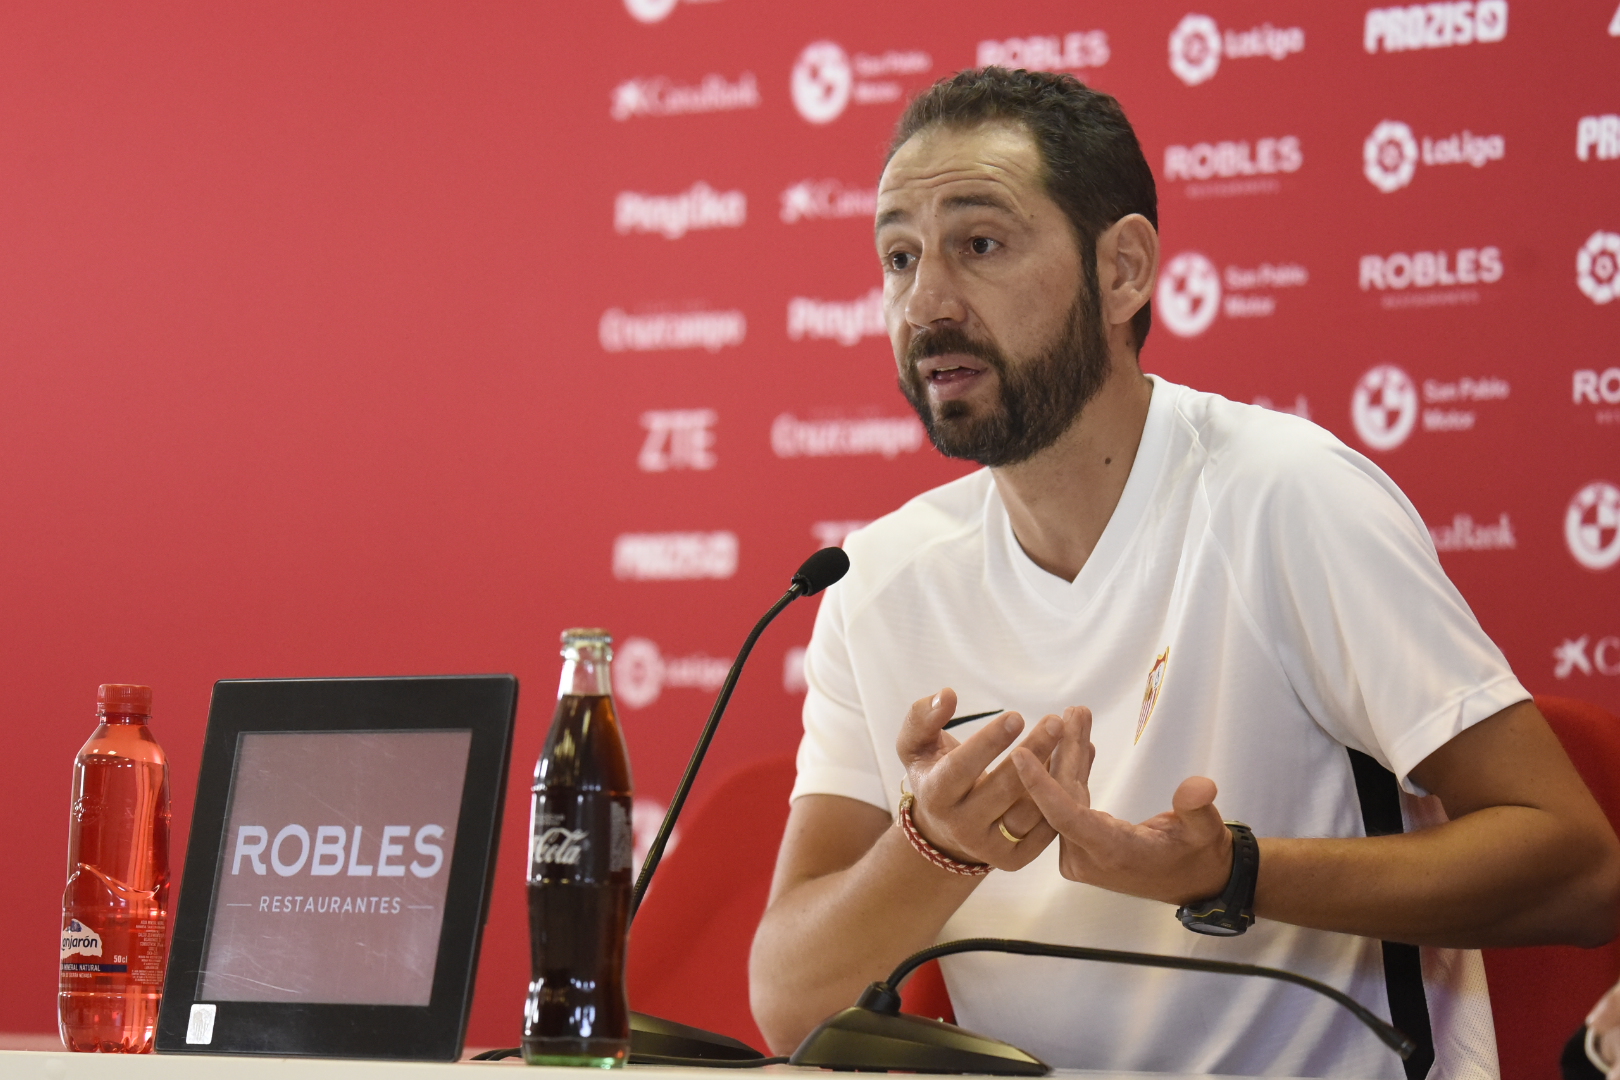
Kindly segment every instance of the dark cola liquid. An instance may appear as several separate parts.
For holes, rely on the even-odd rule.
[[[524,1055],[530,1064],[623,1065],[629,1046],[629,1008],[625,982],[626,943],[632,882],[631,781],[627,754],[610,696],[569,694],[560,699],[532,787],[529,892],[532,979],[525,1008]]]

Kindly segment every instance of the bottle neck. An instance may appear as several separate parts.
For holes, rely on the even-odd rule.
[[[610,696],[612,692],[610,674],[611,662],[597,650],[581,648],[577,656],[566,656],[560,680],[558,696]]]
[[[147,715],[141,714],[109,712],[105,713],[98,713],[98,721],[102,724],[110,726],[122,725],[145,726],[151,718]]]

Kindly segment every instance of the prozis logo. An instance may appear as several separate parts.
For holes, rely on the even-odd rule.
[[[1573,497],[1566,511],[1564,526],[1566,543],[1573,558],[1585,568],[1595,571],[1607,570],[1620,561],[1620,488],[1606,481],[1596,481],[1586,485]]]
[[[621,534],[615,539],[612,558],[614,577],[620,580],[723,580],[733,577],[738,567],[739,545],[736,533],[728,531]]]
[[[1577,254],[1577,284],[1581,292],[1596,304],[1607,304],[1620,294],[1620,234],[1599,230],[1591,235]]]
[[[1276,310],[1275,290],[1304,286],[1309,280],[1307,268],[1295,263],[1265,263],[1252,267],[1229,265],[1222,272],[1204,253],[1183,252],[1170,259],[1162,271],[1155,295],[1155,314],[1172,333],[1184,337],[1196,336],[1206,331],[1220,312],[1231,318],[1270,317]]]
[[[637,459],[638,468],[645,472],[663,472],[688,469],[701,471],[713,469],[718,462],[714,453],[716,413],[713,409],[682,409],[678,410],[651,410],[640,414],[641,425],[647,432]]]
[[[858,218],[871,219],[875,214],[878,189],[850,187],[835,179],[828,179],[817,181],[808,179],[790,186],[781,193],[780,220],[788,224],[811,220]]]
[[[1364,176],[1379,190],[1387,194],[1405,187],[1412,181],[1419,161],[1426,166],[1460,164],[1481,168],[1490,162],[1502,160],[1505,155],[1505,139],[1502,135],[1478,136],[1467,130],[1439,139],[1424,136],[1420,142],[1406,122],[1386,119],[1377,124],[1364,143]]]
[[[1169,65],[1173,73],[1189,87],[1209,81],[1217,72],[1223,59],[1233,60],[1268,56],[1276,61],[1305,49],[1305,33],[1302,27],[1278,28],[1269,23],[1244,31],[1222,30],[1212,17],[1190,12],[1176,25],[1169,38]]]
[[[1434,433],[1452,433],[1471,430],[1478,425],[1480,407],[1510,398],[1511,386],[1505,379],[1485,376],[1448,379],[1425,378],[1420,389],[1410,376],[1398,366],[1386,364],[1374,367],[1364,374],[1352,394],[1351,413],[1356,432],[1364,444],[1373,450],[1390,451],[1402,445],[1421,421],[1421,430]]]
[[[1593,644],[1593,635],[1587,634],[1575,639],[1566,639],[1553,652],[1555,678],[1566,679],[1577,673],[1583,675],[1620,676],[1620,635],[1599,636]]]
[[[1502,41],[1507,33],[1508,17],[1508,0],[1461,0],[1461,2],[1442,2],[1370,9],[1366,14],[1364,26],[1364,48],[1368,54],[1441,48]]]
[[[610,114],[614,120],[625,121],[638,116],[657,117],[758,108],[761,100],[755,76],[745,71],[733,82],[718,74],[708,74],[697,84],[677,84],[664,77],[630,79],[616,86],[611,95]]]
[[[1102,30],[1070,31],[1063,35],[1038,35],[1027,37],[979,41],[976,52],[976,67],[994,66],[1035,71],[1076,71],[1097,68],[1106,64],[1111,56],[1107,33]]]
[[[1577,124],[1577,158],[1581,161],[1592,159],[1606,161],[1620,158],[1620,114],[1605,114],[1581,117]]]
[[[649,195],[636,192],[620,192],[615,199],[614,226],[618,234],[655,233],[671,240],[679,239],[689,231],[723,228],[739,228],[746,222],[747,208],[746,195],[742,190],[718,191],[700,180],[686,191],[675,195]]]
[[[830,123],[841,115],[849,104],[863,105],[898,102],[903,95],[903,86],[895,77],[924,73],[932,69],[932,59],[926,52],[890,50],[880,54],[856,53],[852,59],[837,42],[822,40],[807,45],[797,59],[790,77],[791,99],[802,118],[813,124]]]
[[[655,702],[665,689],[676,688],[713,691],[723,683],[731,665],[731,660],[698,654],[679,657],[665,657],[657,643],[643,637],[629,637],[614,652],[613,677],[616,700],[629,708],[643,708]]]

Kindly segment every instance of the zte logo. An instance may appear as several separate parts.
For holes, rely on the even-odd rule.
[[[310,832],[300,824],[288,824],[277,832],[273,841],[265,826],[245,825],[238,828],[232,859],[232,875],[240,874],[245,860],[257,875],[266,875],[265,857],[268,851],[269,866],[281,877],[291,877],[308,866],[310,876],[334,876],[341,873],[358,877],[404,877],[407,871],[417,878],[430,878],[440,871],[445,861],[441,844],[446,829],[436,823],[420,826],[393,825],[382,827],[380,841],[374,847],[366,843],[362,826],[355,825],[351,833],[343,827],[332,825],[318,826],[312,844]],[[414,836],[413,851],[427,860],[413,859],[408,865],[398,860],[406,856],[405,840]],[[373,862],[362,862],[362,857],[372,858]]]
[[[1508,21],[1508,5],[1506,0],[1457,1],[1371,9],[1367,12],[1364,30],[1364,46],[1367,53],[1407,51],[1499,42],[1505,38]]]
[[[683,410],[655,410],[642,413],[640,421],[647,434],[637,460],[638,468],[645,472],[663,472],[683,469],[712,470],[718,462],[714,453],[716,412],[710,409],[687,409]]]

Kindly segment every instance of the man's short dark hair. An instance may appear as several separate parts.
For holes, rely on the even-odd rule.
[[[1068,217],[1078,237],[1086,281],[1095,289],[1096,241],[1101,232],[1129,213],[1140,214],[1158,228],[1155,181],[1133,130],[1116,98],[1089,88],[1071,75],[987,67],[961,71],[934,84],[910,103],[899,121],[889,149],[889,158],[914,135],[933,126],[969,127],[988,122],[1012,121],[1029,129],[1043,160],[1045,189]],[[1133,315],[1132,326],[1138,351],[1151,326],[1150,302]]]

